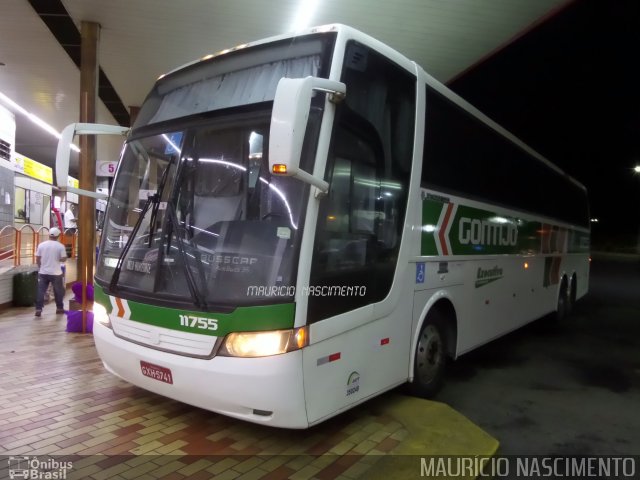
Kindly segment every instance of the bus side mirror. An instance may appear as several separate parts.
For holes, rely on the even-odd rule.
[[[279,81],[276,92],[271,120],[269,147],[269,164],[270,172],[275,175],[292,176],[317,187],[323,193],[328,192],[328,183],[322,179],[300,169],[299,165],[309,114],[313,90],[328,92],[331,103],[337,103],[343,99],[346,93],[346,85],[340,82],[310,76],[296,79],[283,78]]]
[[[76,134],[116,134],[125,135],[130,131],[129,127],[99,124],[79,123],[73,123],[66,126],[61,133],[58,143],[56,155],[55,172],[56,170],[56,182],[58,187],[63,190],[98,199],[103,199],[108,198],[108,195],[70,187],[67,184],[69,169],[71,144]]]

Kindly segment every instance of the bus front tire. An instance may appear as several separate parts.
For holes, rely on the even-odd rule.
[[[447,360],[445,330],[443,327],[443,320],[441,316],[437,311],[432,311],[428,316],[423,325],[419,335],[414,356],[414,376],[413,381],[409,386],[409,392],[413,395],[423,398],[432,398],[440,389],[444,381],[445,372]]]

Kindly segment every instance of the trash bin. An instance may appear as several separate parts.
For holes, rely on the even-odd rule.
[[[33,271],[29,272],[20,272],[15,274],[13,278],[13,302],[14,306],[33,306],[35,302],[37,290],[37,285],[38,275],[37,271]]]

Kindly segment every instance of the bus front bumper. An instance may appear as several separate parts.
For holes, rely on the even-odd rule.
[[[212,359],[200,359],[159,351],[124,340],[115,336],[112,330],[95,321],[93,330],[96,347],[106,369],[126,381],[149,391],[189,404],[225,415],[256,423],[285,428],[308,428],[303,386],[302,354],[300,350],[276,356],[257,358],[216,357]],[[156,372],[155,378],[143,375],[143,365],[147,374]]]

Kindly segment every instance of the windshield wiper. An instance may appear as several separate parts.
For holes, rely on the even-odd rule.
[[[168,177],[168,173],[170,169],[173,159],[172,157],[164,171],[159,184],[156,194],[158,198],[154,203],[152,212],[150,220],[149,230],[149,234],[148,247],[151,247],[152,242],[156,227],[157,215],[159,209],[160,203],[160,196],[164,190],[165,185]]]
[[[149,195],[127,241],[120,254],[109,285],[110,290],[116,289],[124,260],[128,253],[136,237],[142,223],[151,205],[153,205],[152,215],[150,219],[150,228],[148,246],[151,247],[151,243],[155,232],[155,225],[161,196],[164,189],[170,168],[173,162],[174,157],[172,155],[164,171],[156,191],[153,195]],[[132,148],[137,150],[138,146],[134,148],[135,142],[132,142]],[[145,156],[148,157],[145,151]]]
[[[187,255],[184,246],[184,242],[179,230],[181,229],[179,222],[177,218],[173,204],[169,202],[167,209],[170,223],[175,227],[178,246],[178,251],[183,264],[186,275],[188,287],[195,302],[198,307],[206,311],[207,306],[206,302],[199,290],[188,262]],[[170,232],[167,232],[168,243],[166,248],[170,248]],[[200,264],[199,268],[203,283],[204,285],[204,276]],[[197,262],[201,261],[194,256]]]
[[[124,260],[136,237],[142,223],[152,203],[159,201],[159,195],[157,191],[154,195],[148,196],[146,201],[129,237],[118,258],[109,286],[110,290],[115,290],[118,282]]]

